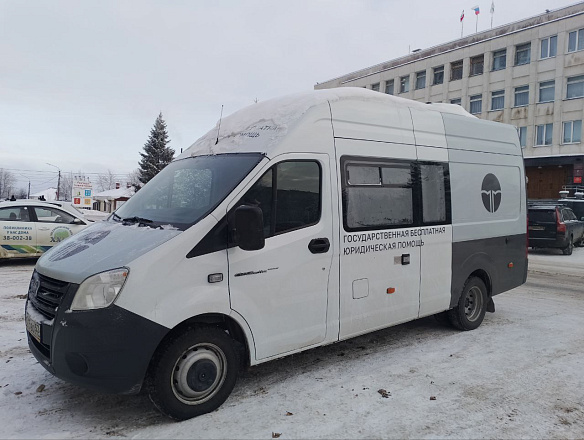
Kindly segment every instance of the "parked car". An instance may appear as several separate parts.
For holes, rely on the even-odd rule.
[[[34,200],[0,201],[0,259],[38,257],[55,245],[85,228],[90,222],[76,209],[66,202],[46,202]]]
[[[561,204],[533,204],[528,207],[528,222],[529,246],[533,248],[558,248],[562,250],[565,255],[571,255],[573,250],[574,245],[578,246],[584,244],[584,221],[579,220],[570,208]]]
[[[575,198],[561,198],[558,202],[571,208],[576,216],[579,220],[584,221],[584,198],[582,198],[582,193],[577,193]]]

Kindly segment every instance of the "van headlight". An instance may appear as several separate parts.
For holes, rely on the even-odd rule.
[[[89,310],[103,308],[107,307],[112,304],[119,294],[127,278],[129,271],[127,268],[120,268],[109,271],[100,273],[90,277],[83,281],[76,293],[71,306],[71,310]]]

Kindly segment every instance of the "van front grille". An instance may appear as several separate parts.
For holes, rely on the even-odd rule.
[[[29,288],[28,297],[30,304],[44,316],[51,321],[55,317],[57,309],[70,286],[70,283],[65,282],[41,275],[35,271],[31,280]]]

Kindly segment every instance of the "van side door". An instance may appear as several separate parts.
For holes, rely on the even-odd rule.
[[[336,139],[337,152],[340,156],[340,170],[342,193],[342,219],[340,269],[341,274],[340,291],[340,339],[346,338],[417,318],[419,309],[420,265],[420,241],[411,228],[418,223],[416,206],[417,202],[414,189],[416,169],[415,150],[412,159],[403,158],[406,146],[387,144],[380,146],[376,143],[361,141]],[[341,155],[345,152],[368,151],[370,157]],[[399,157],[401,152],[402,158],[390,159],[386,157]],[[371,149],[380,149],[377,153]]]
[[[238,247],[230,245],[228,250],[229,270],[229,285],[231,308],[247,321],[253,335],[256,359],[261,360],[320,343],[326,338],[329,275],[331,268],[333,251],[331,193],[329,156],[325,154],[286,154],[279,157],[245,192],[229,209],[231,213],[237,205],[249,205],[261,207],[263,214],[265,245],[263,249],[252,251],[245,251]]]

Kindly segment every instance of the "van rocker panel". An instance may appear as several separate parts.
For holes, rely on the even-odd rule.
[[[127,394],[139,393],[151,358],[158,345],[169,330],[165,327],[115,305],[114,305],[104,309],[65,313],[59,312],[53,321],[51,343],[51,360],[47,359],[39,350],[29,334],[28,341],[31,351],[41,365],[57,377],[71,383],[106,393]]]

